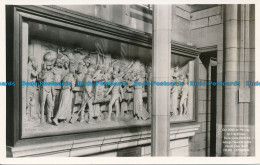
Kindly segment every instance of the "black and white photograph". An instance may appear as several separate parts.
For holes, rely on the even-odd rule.
[[[5,72],[1,73],[0,90],[3,106],[1,114],[4,135],[4,144],[1,155],[7,163],[14,158],[25,158],[64,157],[101,157],[106,164],[106,157],[189,157],[203,157],[207,158],[222,157],[251,158],[251,162],[257,163],[257,126],[256,90],[260,84],[260,78],[256,73],[255,63],[256,31],[256,14],[257,2],[242,3],[235,1],[229,4],[214,2],[206,4],[197,2],[185,4],[171,2],[160,4],[155,3],[147,4],[134,3],[122,4],[97,3],[93,2],[82,4],[72,1],[68,4],[58,3],[38,4],[33,2],[24,4],[6,1],[2,6],[4,15],[1,19],[4,35],[2,44],[5,51],[1,55],[2,67]]]

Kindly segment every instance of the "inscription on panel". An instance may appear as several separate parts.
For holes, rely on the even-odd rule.
[[[246,103],[250,102],[250,88],[240,88],[239,91],[239,102],[241,103],[245,102],[243,103]]]

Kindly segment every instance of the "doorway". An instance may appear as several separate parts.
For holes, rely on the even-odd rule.
[[[206,128],[206,156],[210,156],[212,157],[216,155],[216,121],[216,107],[217,86],[210,85],[207,85],[206,108],[206,124],[205,122]],[[208,51],[210,52],[205,52],[201,53],[200,58],[200,59],[207,71],[207,82],[211,81],[213,82],[217,82],[217,51]]]

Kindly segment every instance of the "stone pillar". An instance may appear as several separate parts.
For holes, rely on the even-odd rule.
[[[249,36],[248,43],[245,48],[245,60],[248,61],[249,65],[248,70],[249,68],[249,81],[255,82],[255,80],[259,80],[260,78],[259,74],[256,75],[255,72],[255,4],[250,4],[248,10],[249,10],[248,14],[249,14],[250,19],[247,20],[249,27],[249,31],[248,29]],[[253,141],[253,143],[249,144],[249,146],[250,150],[249,155],[255,155],[255,109],[255,88],[256,87],[252,86],[250,88],[250,101],[248,115],[248,124],[251,128],[250,136]]]
[[[246,62],[246,55],[253,55],[246,50],[249,49],[249,41],[254,38],[250,38],[249,29],[249,23],[250,19],[249,12],[249,7],[246,5],[225,5],[224,20],[224,72],[224,82],[240,82],[241,86],[224,86],[224,106],[222,126],[223,129],[227,130],[230,128],[238,129],[243,128],[249,129],[251,133],[253,131],[248,122],[249,118],[255,118],[251,116],[250,117],[248,112],[250,103],[250,101],[246,101],[246,99],[240,99],[242,95],[247,98],[251,96],[247,92],[248,87],[244,84],[249,78],[249,62]],[[227,147],[235,144],[224,144],[223,141],[228,141],[225,139],[228,135],[228,132],[231,133],[230,131],[222,131],[222,156],[247,156],[251,152],[243,152],[234,150],[230,151],[224,150],[233,147]],[[240,137],[240,135],[228,136],[234,138]],[[254,28],[251,32],[254,33]],[[241,142],[243,140],[236,140]],[[238,133],[237,131],[232,133]]]
[[[224,27],[224,80],[226,82],[232,82],[239,81],[239,77],[238,76],[239,70],[238,66],[239,56],[237,51],[238,49],[238,19],[237,21],[238,15],[238,5],[225,5],[225,11],[224,16],[225,18]],[[238,87],[236,86],[225,86],[224,89],[224,104],[223,125],[223,129],[227,129],[231,127],[236,127],[238,123],[237,121],[238,117]],[[228,148],[227,145],[223,144],[222,155],[225,156],[235,156],[236,154],[237,153],[233,151],[231,152],[228,151],[226,152],[223,150]],[[222,141],[224,141],[226,136],[227,136],[227,133],[223,133],[223,137]]]
[[[153,72],[152,70],[153,76],[153,81],[160,82],[165,82],[163,81],[169,82],[170,69],[171,65],[171,5],[153,5],[153,49],[152,64]],[[169,152],[170,120],[170,92],[168,86],[158,86],[154,85],[152,89],[152,156],[168,156]]]

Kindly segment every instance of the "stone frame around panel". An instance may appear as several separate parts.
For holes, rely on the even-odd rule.
[[[97,33],[98,35],[102,34],[103,37],[115,39],[115,40],[133,44],[149,48],[151,48],[151,36],[140,32],[134,31],[120,27],[115,26],[111,29],[107,23],[100,23],[95,22],[93,26],[99,27],[95,30],[86,28],[87,27],[82,28],[83,24],[78,25],[84,21],[77,18],[71,19],[66,18],[60,13],[45,6],[41,7],[29,6],[16,6],[10,9],[13,14],[14,31],[13,34],[13,51],[14,52],[10,53],[15,55],[12,57],[8,56],[7,59],[13,59],[12,65],[8,66],[9,69],[13,71],[12,75],[6,79],[16,80],[16,82],[21,82],[21,64],[22,62],[20,54],[23,51],[21,43],[22,43],[22,26],[24,20],[33,20],[37,22],[44,22],[48,24],[52,24],[70,29],[71,28],[75,30],[82,31],[87,30],[88,33]],[[17,83],[13,89],[8,89],[11,93],[12,101],[13,105],[8,108],[8,116],[12,118],[7,125],[10,126],[7,134],[8,138],[8,144],[15,146],[19,141],[23,141],[21,130],[22,129],[21,122],[21,116],[22,100],[27,96],[22,96],[22,87]],[[187,47],[176,43],[172,43],[172,54],[180,54],[186,56],[192,56],[195,60],[198,55],[198,51],[193,47],[188,47],[189,52],[188,53],[181,53],[183,48],[187,52]],[[195,121],[196,108],[194,108],[193,114],[193,120],[181,121],[182,122],[191,122]],[[116,34],[112,30],[118,30],[118,28],[123,31]],[[131,37],[133,33],[138,36],[133,38],[128,38],[127,36]],[[100,27],[101,25],[101,24],[105,25],[107,32],[104,32],[104,26]],[[197,62],[195,62],[195,74],[196,72],[196,68]],[[141,38],[145,38],[146,40],[140,41]],[[127,127],[118,127],[116,129],[125,128]],[[141,125],[136,126],[147,126],[147,124]],[[69,14],[72,18],[75,16],[70,14]],[[126,31],[129,32],[125,35]],[[59,135],[58,133],[53,135]],[[123,32],[125,34],[122,36]],[[196,107],[194,102],[194,107]],[[193,93],[197,93],[196,91]]]

